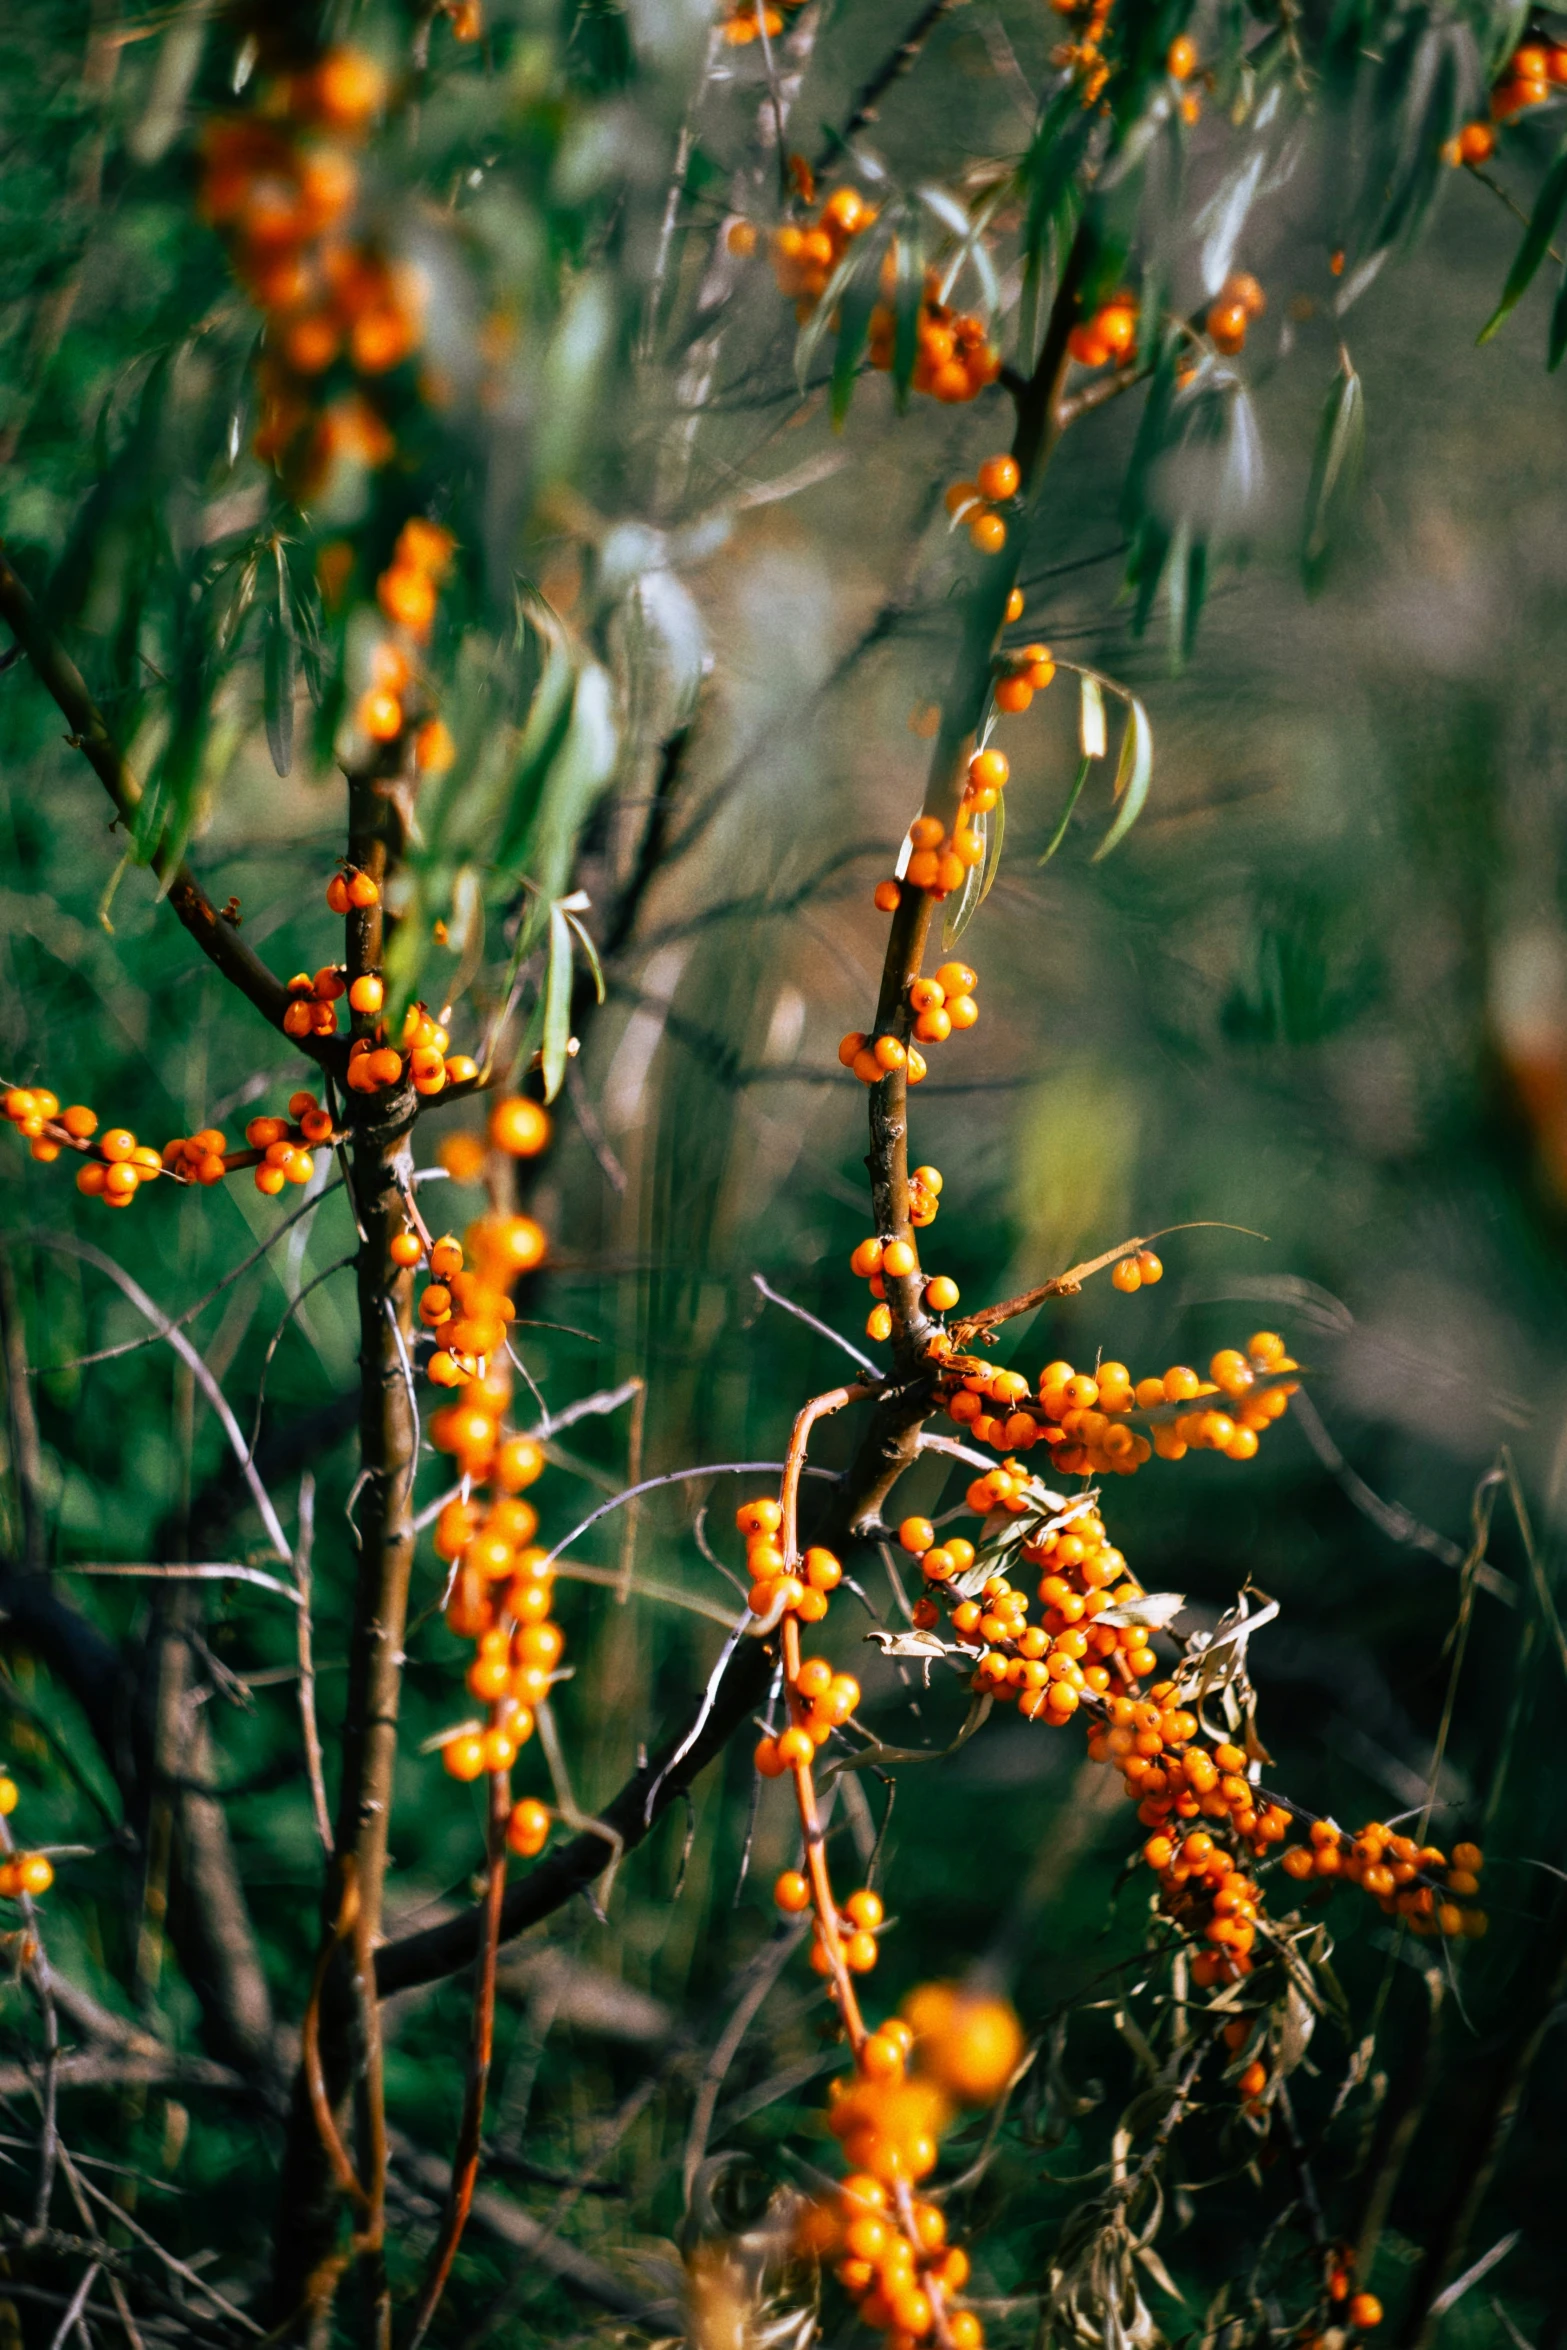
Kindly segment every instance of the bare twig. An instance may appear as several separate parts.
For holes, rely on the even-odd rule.
[[[86,1261],[110,1278],[187,1364],[224,1429],[249,1486],[265,1528],[279,1558],[289,1560],[291,1549],[226,1397],[203,1358],[184,1335],[120,1265],[96,1247],[67,1234],[36,1231],[27,1235],[32,1245],[56,1249]]]
[[[761,1274],[753,1271],[751,1278],[754,1286],[766,1301],[786,1311],[837,1346],[875,1379],[880,1380],[880,1368],[849,1341],[807,1310],[775,1291]]]
[[[315,1828],[324,1852],[332,1851],[332,1831],[324,1781],[323,1758],[315,1707],[315,1678],[311,1602],[315,1491],[314,1478],[307,1472],[301,1479],[294,1567],[299,1605],[296,1626],[298,1669],[298,1701]]]
[[[418,2350],[442,2297],[469,2216],[479,2165],[482,2125],[492,2056],[497,1962],[506,1870],[506,1830],[510,1809],[509,1783],[506,1772],[491,1773],[488,1783],[487,1886],[483,1908],[483,1929],[475,1986],[470,2056],[464,2103],[445,2214],[414,2313],[407,2350]]]

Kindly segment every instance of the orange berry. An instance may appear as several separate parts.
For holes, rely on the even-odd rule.
[[[346,892],[349,908],[364,911],[380,903],[379,887],[373,876],[361,870],[355,870],[346,877]]]
[[[1180,81],[1188,79],[1195,69],[1197,62],[1197,50],[1194,42],[1187,35],[1180,35],[1171,44],[1166,57],[1166,70],[1173,79]]]
[[[917,1257],[913,1246],[906,1241],[895,1240],[886,1244],[883,1250],[880,1269],[885,1275],[897,1278],[905,1277],[917,1271]]]
[[[931,1311],[940,1313],[949,1311],[958,1305],[960,1294],[958,1286],[947,1276],[937,1275],[925,1286],[924,1303]]]
[[[793,1869],[780,1874],[774,1884],[774,1899],[777,1906],[787,1914],[798,1914],[809,1908],[811,1901],[810,1885],[804,1874]]]
[[[911,1516],[902,1521],[898,1529],[898,1541],[904,1550],[915,1556],[921,1555],[933,1546],[935,1539],[935,1530],[929,1518]]]
[[[384,1002],[384,984],[378,975],[365,973],[354,980],[347,991],[351,1008],[360,1015],[369,1016],[380,1012]]]
[[[1002,454],[986,460],[979,469],[977,480],[979,491],[988,500],[997,501],[1012,497],[1018,490],[1020,478],[1018,465],[1010,454]]]
[[[492,1108],[489,1121],[489,1137],[494,1147],[512,1156],[531,1157],[539,1154],[548,1146],[553,1125],[548,1113],[540,1104],[525,1096],[510,1096],[497,1101]]]
[[[1368,2330],[1374,2328],[1382,2322],[1383,2314],[1382,2304],[1377,2296],[1368,2292],[1361,2292],[1352,2296],[1348,2304],[1347,2314],[1351,2323],[1359,2328]]]
[[[998,553],[1005,547],[1007,535],[1006,525],[1002,518],[992,513],[985,513],[975,517],[969,526],[970,540],[977,551],[989,555]]]
[[[465,1733],[446,1742],[442,1750],[443,1766],[450,1775],[462,1781],[472,1781],[481,1776],[485,1768],[485,1749],[483,1736],[477,1734]]]
[[[875,889],[873,901],[878,911],[891,914],[896,911],[901,901],[901,891],[899,883],[894,879],[888,878],[879,883]]]

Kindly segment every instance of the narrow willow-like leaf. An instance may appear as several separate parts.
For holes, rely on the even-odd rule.
[[[979,863],[968,868],[961,892],[945,919],[943,934],[944,945],[951,947],[963,935],[982,901],[984,858]],[[985,847],[988,855],[990,832],[990,812],[979,811],[970,819],[970,828]]]
[[[285,558],[281,545],[275,544],[276,592],[267,610],[263,657],[263,688],[266,737],[275,770],[280,778],[289,775],[293,761],[296,666],[296,640]]]
[[[1087,761],[1102,758],[1107,750],[1107,727],[1102,688],[1098,679],[1086,672],[1080,675],[1079,741],[1081,754]]]
[[[1122,740],[1113,795],[1119,803],[1118,813],[1093,858],[1094,863],[1109,855],[1135,824],[1145,802],[1152,773],[1153,737],[1144,706],[1138,698],[1130,695],[1127,726]]]
[[[1306,505],[1302,549],[1302,570],[1308,592],[1315,594],[1323,584],[1333,549],[1334,526],[1358,479],[1364,448],[1364,400],[1359,375],[1351,368],[1331,390],[1320,421]]]
[[[1564,268],[1562,280],[1553,307],[1549,333],[1548,354],[1548,367],[1552,372],[1557,368],[1567,348],[1567,268]]]
[[[996,807],[990,814],[987,841],[987,853],[982,870],[983,878],[978,902],[982,906],[993,886],[999,870],[1005,832],[1005,791],[998,795]]]
[[[1092,761],[1086,756],[1081,758],[1075,778],[1060,820],[1051,839],[1038,861],[1042,867],[1053,858],[1064,840],[1072,817],[1086,782]]]
[[[895,399],[900,413],[906,409],[919,352],[918,328],[923,298],[924,254],[922,241],[905,231],[898,234],[893,241],[894,273],[893,303],[894,309],[893,379]]]
[[[831,417],[834,429],[842,429],[852,402],[860,361],[867,341],[869,322],[875,299],[875,281],[862,271],[848,284],[838,309],[838,331],[835,345],[830,394]]]
[[[549,949],[544,997],[542,1067],[546,1104],[554,1101],[563,1083],[570,1039],[573,962],[572,930],[567,916],[558,903],[551,906],[549,918]]]
[[[601,1005],[606,1001],[606,985],[598,952],[594,942],[577,914],[570,911],[568,906],[567,918],[587,960],[594,983],[597,1003]]]
[[[1563,144],[1543,184],[1506,281],[1499,302],[1477,338],[1482,346],[1494,337],[1531,282],[1547,252],[1567,204],[1567,142]]]

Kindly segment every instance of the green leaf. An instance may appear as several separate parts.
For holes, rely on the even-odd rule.
[[[293,759],[297,649],[285,559],[281,545],[273,543],[277,569],[276,595],[267,610],[263,654],[263,688],[266,737],[275,770],[280,778],[289,775]]]
[[[1148,716],[1139,698],[1128,695],[1128,722],[1122,740],[1113,795],[1120,804],[1113,823],[1092,859],[1096,863],[1108,856],[1133,827],[1145,803],[1152,772],[1153,742]]]
[[[577,898],[561,901],[562,907],[587,960],[594,983],[597,1003],[602,1006],[606,1000],[606,985],[596,945],[573,907],[578,898],[584,907],[588,904],[586,893],[577,893]]]
[[[1102,688],[1098,678],[1084,671],[1080,676],[1079,743],[1082,757],[1087,760],[1102,758],[1107,750],[1107,728]]]
[[[861,358],[867,341],[869,321],[875,302],[874,281],[862,270],[845,289],[838,311],[838,331],[835,345],[830,394],[831,419],[835,429],[841,430],[851,405]]]
[[[559,903],[553,903],[549,913],[549,948],[544,998],[542,1068],[546,1104],[554,1101],[563,1083],[570,1039],[573,968],[573,931],[567,916]]]
[[[990,812],[979,811],[971,819],[970,828],[985,846],[986,858],[968,868],[961,892],[945,919],[943,934],[944,944],[950,948],[962,936],[978,909],[984,895],[983,874],[989,853],[990,835]]]
[[[895,399],[900,413],[906,409],[919,350],[918,327],[923,300],[924,256],[922,241],[915,235],[900,232],[893,241],[894,271],[893,307],[894,313],[893,378]]]
[[[1054,834],[1038,861],[1039,866],[1047,864],[1056,854],[1065,838],[1072,816],[1087,780],[1092,762],[1088,757],[1082,757],[1063,812]]]
[[[999,870],[1005,831],[1006,815],[1005,791],[998,795],[995,809],[989,812],[991,820],[988,826],[986,839],[987,853],[982,870],[983,878],[978,902],[981,906],[989,894]]]
[[[1567,206],[1567,142],[1564,143],[1543,184],[1497,306],[1477,338],[1479,345],[1489,342],[1512,311],[1537,272]]]
[[[1564,269],[1562,281],[1553,306],[1548,343],[1548,367],[1552,372],[1558,366],[1567,347],[1567,269]]]
[[[1316,594],[1324,582],[1333,549],[1334,532],[1358,478],[1364,450],[1364,400],[1359,376],[1351,367],[1330,391],[1320,422],[1306,504],[1301,561],[1307,593]]]

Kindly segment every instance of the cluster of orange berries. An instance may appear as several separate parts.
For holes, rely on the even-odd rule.
[[[52,1864],[46,1854],[39,1852],[13,1851],[0,1862],[0,1897],[13,1899],[24,1894],[30,1897],[41,1895],[49,1889],[55,1879]],[[7,1773],[0,1772],[0,1817],[8,1817],[15,1809],[19,1800],[19,1791],[15,1782]]]
[[[974,314],[956,310],[939,299],[939,273],[929,271],[916,322],[916,355],[911,388],[947,404],[964,404],[996,381],[1001,371],[1001,354],[990,338],[985,322]],[[874,306],[868,324],[867,355],[878,372],[890,372],[895,362],[896,313],[886,301]]]
[[[1109,1722],[1089,1739],[1090,1756],[1117,1763],[1142,1821],[1157,1824],[1143,1847],[1142,1859],[1157,1874],[1160,1911],[1203,1945],[1193,1962],[1193,1978],[1203,1989],[1250,1973],[1263,1893],[1244,1865],[1242,1846],[1257,1860],[1287,1836],[1290,1814],[1263,1798],[1248,1776],[1244,1751],[1228,1742],[1209,1748],[1196,1744],[1197,1718],[1174,1703],[1174,1684],[1155,1684],[1145,1700],[1110,1700]],[[1243,2071],[1236,2084],[1243,2101],[1252,2102],[1267,2084],[1261,2065]],[[1213,1826],[1190,1825],[1204,1818]]]
[[[1326,1820],[1311,1824],[1308,1843],[1293,1846],[1281,1856],[1285,1872],[1298,1883],[1317,1879],[1355,1883],[1377,1899],[1387,1914],[1401,1916],[1417,1934],[1479,1938],[1489,1924],[1483,1911],[1462,1906],[1478,1894],[1483,1855],[1478,1846],[1464,1841],[1454,1846],[1451,1859],[1439,1848],[1396,1833],[1374,1820],[1352,1837]]]
[[[1207,1381],[1185,1365],[1134,1382],[1125,1364],[1103,1361],[1091,1377],[1056,1359],[1040,1372],[1036,1403],[1023,1373],[995,1370],[973,1358],[954,1357],[944,1369],[943,1399],[948,1415],[978,1441],[1023,1452],[1041,1440],[1051,1449],[1053,1470],[1069,1474],[1133,1473],[1155,1453],[1165,1460],[1181,1460],[1189,1450],[1213,1450],[1239,1462],[1256,1457],[1261,1433],[1285,1412],[1295,1385],[1280,1376],[1298,1368],[1276,1333],[1256,1332],[1244,1351],[1224,1348],[1213,1356]],[[1140,1286],[1159,1279],[1163,1267],[1150,1250],[1128,1260]],[[1132,1412],[1158,1416],[1146,1438],[1127,1424]],[[1125,1275],[1118,1286],[1133,1286]]]
[[[1335,2322],[1340,2312],[1349,2326],[1361,2331],[1371,2331],[1381,2324],[1384,2314],[1381,2300],[1373,2293],[1354,2290],[1353,2253],[1344,2247],[1330,2255],[1327,2279],[1327,2296],[1335,2311]],[[1300,2341],[1299,2350],[1327,2350],[1324,2336],[1313,2334]]]
[[[875,1936],[884,1919],[884,1906],[879,1895],[869,1888],[859,1888],[835,1909],[837,1927],[846,1965],[855,1973],[870,1972],[878,1956]],[[800,1915],[812,1906],[813,1894],[809,1878],[800,1870],[785,1870],[774,1883],[774,1903],[786,1915]],[[812,1950],[812,1963],[820,1974],[831,1972],[831,1962],[819,1929]],[[803,1659],[801,1672],[820,1667],[825,1660]],[[812,1671],[812,1679],[820,1680],[820,1670]],[[811,1759],[802,1751],[802,1761]],[[771,1770],[763,1775],[779,1775]]]
[[[1555,90],[1567,85],[1567,45],[1529,40],[1516,50],[1490,96],[1490,113],[1495,120],[1504,121],[1524,110],[1547,102]]]
[[[71,1105],[62,1112],[56,1097],[43,1088],[11,1088],[0,1102],[6,1116],[29,1141],[33,1157],[49,1163],[68,1147],[84,1159],[75,1179],[78,1192],[116,1208],[127,1207],[139,1189],[164,1174],[179,1182],[214,1186],[239,1167],[254,1166],[257,1189],[275,1197],[288,1181],[306,1185],[315,1171],[309,1148],[332,1139],[332,1120],[313,1093],[301,1091],[290,1098],[288,1117],[258,1116],[246,1128],[246,1150],[229,1153],[224,1132],[213,1127],[169,1140],[159,1153],[126,1129],[112,1128],[98,1136],[98,1115],[85,1105]]]
[[[977,1553],[966,1537],[948,1537],[938,1543],[929,1519],[904,1519],[898,1530],[899,1545],[920,1562],[927,1589],[914,1614],[919,1628],[931,1628],[940,1620],[934,1594],[952,1600],[952,1628],[962,1646],[979,1650],[973,1687],[1007,1702],[1016,1702],[1025,1718],[1065,1722],[1085,1700],[1103,1699],[1117,1686],[1130,1687],[1157,1668],[1145,1628],[1134,1622],[1102,1623],[1097,1619],[1114,1611],[1124,1615],[1142,1595],[1120,1552],[1107,1544],[1102,1520],[1090,1510],[1072,1517],[1067,1531],[1042,1532],[1021,1549],[1026,1562],[1046,1569],[1039,1584],[1042,1619],[1030,1624],[1028,1597],[999,1572],[986,1577],[977,1597],[954,1597],[953,1584],[969,1585]],[[982,1515],[1037,1508],[1037,1500],[1023,1498],[1024,1473],[1015,1469],[978,1480],[969,1490],[969,1505]]]
[[[803,324],[813,313],[834,272],[853,240],[872,224],[877,214],[855,188],[845,185],[829,192],[814,219],[808,217],[803,223],[787,222],[773,231],[770,243],[773,269],[780,292],[795,299],[797,316]],[[731,246],[747,250],[745,239],[731,232]]]
[[[952,483],[945,494],[945,507],[954,524],[967,526],[972,542],[981,553],[997,553],[1006,545],[1006,522],[992,508],[1015,498],[1020,484],[1020,470],[1010,453],[1001,453],[983,461],[973,482],[965,479]]]
[[[397,634],[376,639],[368,648],[366,685],[356,705],[356,727],[372,743],[385,746],[396,742],[412,724],[414,766],[421,777],[443,774],[455,760],[455,745],[443,720],[427,713],[427,696],[417,669],[417,649],[427,644],[433,628],[441,586],[449,572],[456,542],[449,530],[417,515],[401,525],[391,562],[376,578],[376,603]]]
[[[934,976],[914,979],[908,992],[913,1034],[920,1044],[942,1044],[955,1031],[971,1029],[980,1017],[973,992],[979,981],[973,968],[955,959],[941,966]],[[920,1083],[928,1072],[923,1053],[890,1033],[875,1035],[853,1030],[841,1038],[837,1056],[863,1083],[874,1084],[893,1071],[904,1070],[910,1083]],[[959,855],[933,845],[932,833],[945,837],[938,818],[920,818],[910,832],[916,844],[906,872],[912,884],[944,898],[950,876],[943,871],[943,859],[950,855],[963,872],[968,868]],[[939,1194],[939,1177],[931,1195]]]
[[[1266,310],[1266,296],[1257,279],[1248,273],[1238,272],[1229,276],[1208,308],[1205,317],[1205,330],[1216,350],[1233,357],[1243,349],[1249,324]]]
[[[450,1054],[450,1032],[419,1001],[407,1007],[401,1032],[401,1053],[376,1035],[355,1040],[350,1049],[346,1082],[355,1090],[374,1092],[399,1081],[406,1053],[408,1074],[416,1092],[426,1097],[440,1093],[448,1085],[472,1083],[479,1075],[478,1065],[468,1054]],[[352,1007],[368,1016],[378,1012],[384,997],[383,981],[376,974],[363,974],[348,990]]]
[[[1119,364],[1130,358],[1136,348],[1138,332],[1138,308],[1135,298],[1130,293],[1118,293],[1109,301],[1100,305],[1089,318],[1074,325],[1068,337],[1068,348],[1071,358],[1083,366],[1097,368],[1112,362]]]
[[[422,345],[425,290],[420,272],[346,233],[359,196],[359,173],[352,151],[386,103],[388,81],[380,65],[363,51],[332,48],[311,69],[264,84],[254,113],[214,124],[206,135],[202,203],[207,218],[225,234],[237,272],[266,317],[266,347],[257,373],[264,405],[255,453],[280,465],[297,495],[317,491],[340,458],[374,468],[389,462],[396,443],[384,416],[363,390],[409,359]],[[342,362],[335,397],[319,398],[322,381]]]
[[[823,1547],[811,1547],[798,1562],[788,1562],[777,1539],[783,1522],[781,1506],[775,1500],[764,1498],[742,1504],[736,1513],[737,1530],[747,1539],[748,1605],[758,1619],[789,1612],[805,1623],[820,1623],[828,1613],[828,1596],[840,1583],[843,1569],[834,1555]],[[832,1705],[817,1703],[827,1697],[827,1684],[802,1692],[823,1715],[848,1700],[838,1719],[845,1719],[858,1703],[858,1687],[849,1676],[839,1676],[842,1686]],[[759,1748],[757,1760],[767,1776],[775,1776],[798,1760],[810,1759],[796,1744],[779,1760],[773,1740],[765,1765]],[[830,1724],[813,1743],[821,1743],[836,1723]]]
[[[431,1444],[456,1459],[462,1488],[439,1512],[433,1544],[452,1570],[444,1620],[454,1633],[477,1644],[466,1687],[488,1708],[482,1726],[464,1725],[442,1741],[447,1773],[464,1782],[507,1770],[534,1733],[536,1708],[546,1696],[564,1650],[564,1634],[551,1617],[554,1577],[547,1553],[535,1545],[537,1510],[523,1495],[542,1473],[546,1457],[536,1438],[505,1429],[512,1382],[505,1358],[506,1329],[516,1316],[508,1285],[542,1261],[546,1244],[542,1228],[530,1217],[490,1213],[469,1226],[462,1245],[449,1235],[430,1241],[412,1228],[393,1236],[389,1254],[402,1269],[427,1261],[430,1277],[419,1300],[420,1321],[439,1342],[425,1369],[433,1384],[458,1390],[451,1402],[430,1418]],[[509,1097],[495,1104],[491,1130],[497,1146],[523,1157],[543,1149],[551,1133],[547,1113],[523,1097]],[[538,1800],[525,1797],[511,1807],[506,1840],[514,1854],[533,1858],[548,1841],[552,1814]],[[495,1488],[486,1503],[474,1489]]]
[[[885,1241],[873,1236],[860,1243],[850,1257],[851,1270],[868,1282],[875,1304],[866,1323],[867,1336],[879,1342],[891,1335],[892,1317],[884,1298],[886,1277],[904,1278],[920,1270],[913,1244],[899,1239]],[[943,1179],[933,1166],[918,1168],[910,1178],[910,1221],[920,1228],[934,1221]],[[937,1274],[924,1280],[921,1296],[925,1311],[939,1315],[955,1309],[961,1295],[957,1284],[945,1275]]]
[[[278,1196],[287,1184],[308,1185],[315,1171],[310,1147],[331,1141],[334,1121],[312,1092],[302,1089],[290,1097],[287,1118],[260,1116],[249,1121],[245,1130],[248,1149],[260,1154],[254,1173],[255,1187],[267,1196]],[[221,1156],[223,1138],[218,1130],[210,1129],[165,1145],[165,1160],[174,1170],[187,1172],[195,1181],[211,1184],[220,1179],[216,1167],[227,1167]]]
[[[721,22],[722,37],[731,45],[744,45],[758,38],[763,27],[769,41],[784,32],[786,22],[803,4],[803,0],[779,0],[778,6],[768,0],[764,9],[763,0],[728,0]]]
[[[883,2331],[888,2350],[909,2350],[935,2336],[956,2350],[982,2350],[985,2333],[977,2313],[956,2303],[971,2274],[967,2252],[949,2242],[944,2210],[912,2191],[937,2163],[940,2136],[961,2109],[992,2105],[1011,2079],[1024,2049],[1021,2029],[1009,2004],[936,1982],[911,1992],[900,2012],[866,2035],[858,2048],[854,2073],[831,2084],[828,2124],[851,2168],[831,2199],[809,2207],[799,2229],[802,2248],[819,2258],[836,2256],[835,2276],[857,2304],[862,2322]]]

